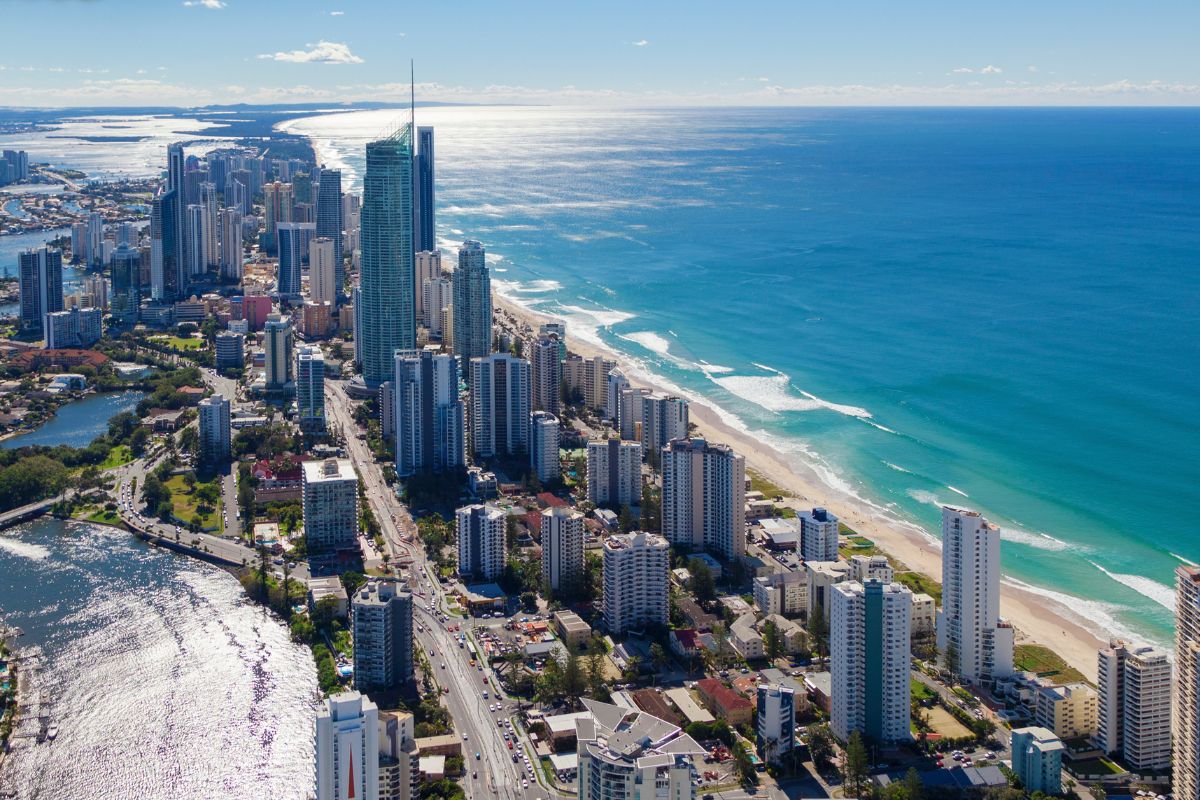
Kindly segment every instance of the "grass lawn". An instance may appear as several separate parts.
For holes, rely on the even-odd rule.
[[[120,516],[117,512],[109,511],[101,505],[95,505],[89,504],[78,508],[72,514],[73,518],[84,520],[101,524],[116,525],[120,524],[121,520]]]
[[[970,736],[974,733],[951,715],[946,709],[939,706],[935,706],[927,710],[932,731],[946,738],[957,738]]]
[[[942,588],[940,584],[931,578],[920,573],[914,572],[899,572],[896,576],[896,580],[909,588],[914,594],[921,593],[927,594],[934,598],[936,604],[940,605],[942,592]]]
[[[761,492],[766,499],[773,499],[778,496],[782,496],[786,497],[790,494],[781,487],[777,485],[758,472],[749,469],[745,471],[750,480],[751,490]]]
[[[1069,761],[1070,770],[1079,775],[1092,775],[1119,774],[1125,771],[1116,764],[1109,760],[1104,758],[1096,758],[1079,761]]]
[[[109,453],[105,460],[99,465],[101,469],[110,469],[118,467],[131,462],[134,458],[130,449],[127,445],[118,445],[110,449]]]
[[[1046,676],[1053,676],[1055,680],[1063,683],[1086,682],[1085,676],[1070,666],[1058,655],[1049,649],[1041,645],[1029,643],[1016,645],[1014,652],[1014,665],[1018,670],[1034,672]]]
[[[936,699],[937,695],[935,691],[920,681],[914,678],[910,678],[910,695],[913,700],[921,701]]]
[[[182,475],[174,475],[164,485],[171,493],[171,498],[175,516],[189,523],[197,513],[197,508],[200,502],[195,495],[195,491],[189,491]],[[219,499],[209,514],[200,518],[201,527],[206,528],[215,526],[219,532],[223,532],[223,525],[221,513],[221,502]],[[205,484],[197,482],[196,490]]]
[[[173,336],[169,337],[165,336],[155,336],[150,339],[178,350],[197,350],[203,348],[205,341],[202,337],[184,338]]]

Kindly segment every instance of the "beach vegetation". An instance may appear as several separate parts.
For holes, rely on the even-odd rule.
[[[1032,643],[1022,643],[1014,647],[1014,665],[1017,670],[1032,672],[1044,677],[1052,677],[1061,683],[1088,682],[1085,676],[1067,663],[1062,657],[1045,646]]]
[[[935,604],[940,605],[942,593],[941,584],[928,576],[914,571],[896,572],[895,580],[908,588],[915,594],[924,593],[934,598]]]

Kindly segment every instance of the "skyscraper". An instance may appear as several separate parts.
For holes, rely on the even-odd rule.
[[[634,532],[611,536],[603,541],[603,587],[602,614],[608,631],[614,635],[649,625],[666,626],[668,621],[668,596],[669,544],[663,537],[651,533]]]
[[[910,736],[910,636],[911,592],[901,584],[870,581],[865,585],[851,581],[833,585],[830,594],[832,603],[830,623],[831,677],[832,692],[830,722],[835,735],[844,742],[856,731],[878,743],[906,742]]]
[[[757,689],[756,742],[760,757],[767,763],[779,763],[795,748],[795,691],[789,686],[781,684],[760,684]]]
[[[642,448],[640,442],[611,438],[607,440],[589,442],[587,446],[587,499],[597,505],[619,508],[623,506],[639,506],[641,501],[641,482]]]
[[[110,309],[113,323],[120,326],[131,327],[137,322],[141,298],[140,271],[140,260],[139,251],[122,242],[113,253],[111,270],[112,290]]]
[[[838,560],[839,531],[839,522],[837,517],[823,508],[814,508],[810,511],[801,511],[797,514],[801,527],[801,533],[797,548],[801,558],[807,561],[830,562]]]
[[[529,355],[532,371],[531,407],[535,410],[544,410],[556,415],[560,413],[561,401],[561,362],[559,358],[559,341],[557,335],[539,336],[529,343]]]
[[[231,430],[230,426],[231,402],[219,393],[199,401],[199,439],[201,463],[210,466],[218,465],[229,459],[231,451]]]
[[[365,696],[355,690],[330,696],[316,713],[316,772],[317,800],[346,800],[350,798],[365,800],[376,800],[379,796],[379,714],[377,706]]]
[[[955,664],[949,665],[964,682],[975,683],[1010,676],[1013,670],[1014,635],[1012,627],[1001,620],[999,612],[1000,588],[1000,529],[974,511],[944,506],[942,528],[943,558],[943,607],[937,618],[937,645]]]
[[[584,515],[568,507],[560,506],[543,509],[541,516],[540,531],[542,584],[556,594],[561,592],[569,595],[580,587],[584,574]]]
[[[350,460],[329,458],[323,461],[309,461],[303,463],[303,520],[307,549],[310,554],[324,554],[339,550],[358,550],[358,477]]]
[[[283,389],[292,381],[292,360],[293,334],[291,318],[285,315],[270,314],[264,326],[264,366],[265,388],[269,391],[278,391]]]
[[[401,478],[421,472],[440,472],[464,466],[465,461],[463,434],[463,405],[458,396],[458,363],[452,356],[436,352],[436,348],[431,347],[423,350],[397,350],[394,357],[393,390],[394,394],[396,471]]]
[[[277,230],[280,223],[291,222],[293,218],[293,211],[292,188],[290,184],[277,182],[263,186],[264,199],[265,233],[266,249],[268,253],[276,253],[278,245]]]
[[[415,255],[415,277],[414,281],[415,297],[415,313],[418,320],[425,326],[429,328],[429,318],[425,303],[425,287],[427,282],[440,279],[442,271],[440,251],[418,251]]]
[[[277,290],[281,297],[288,296],[294,297],[301,294],[301,285],[302,265],[309,241],[315,232],[315,225],[311,223],[290,223],[280,223],[277,227],[279,260]]]
[[[332,238],[318,236],[312,243],[310,249],[309,296],[314,302],[329,302],[332,309],[337,309],[339,292],[338,275],[338,261],[336,257],[336,243]]]
[[[492,310],[489,272],[486,261],[484,248],[477,240],[466,240],[458,251],[458,265],[452,277],[453,287],[453,338],[454,352],[465,367],[471,359],[488,355],[491,351],[492,339]]]
[[[171,196],[164,199],[165,205],[164,210],[171,215],[163,219],[164,227],[169,227],[170,231],[164,230],[162,238],[165,244],[169,238],[171,249],[169,256],[164,252],[164,276],[167,269],[173,267],[172,277],[163,279],[168,292],[166,299],[173,300],[184,296],[190,278],[187,268],[186,252],[187,230],[186,225],[187,201],[185,197],[185,157],[182,143],[173,143],[168,146],[168,177],[166,189]]]
[[[372,578],[355,593],[351,600],[351,610],[354,646],[354,686],[360,690],[392,689],[401,687],[413,678],[413,602],[411,593],[403,591],[399,580]]]
[[[471,403],[472,449],[476,457],[485,458],[523,454],[528,453],[528,436],[530,367],[528,361],[505,353],[495,353],[484,357],[471,359],[470,398]]]
[[[416,346],[414,295],[412,144],[412,125],[405,125],[390,136],[367,145],[361,221],[361,291],[356,306],[361,322],[354,332],[359,345],[363,379],[373,388],[392,377],[395,350],[410,350]]]
[[[201,182],[200,187],[200,204],[203,208],[204,220],[204,230],[203,234],[205,239],[204,250],[206,257],[204,268],[201,272],[211,268],[220,266],[220,256],[219,239],[220,225],[216,184],[209,182]]]
[[[543,485],[560,479],[559,445],[560,437],[560,424],[558,418],[546,411],[536,411],[531,413],[529,420],[529,452],[531,471]]]
[[[689,434],[689,408],[687,400],[676,396],[668,396],[651,393],[642,397],[642,443],[644,452],[657,454],[667,443],[675,439],[687,438]]]
[[[506,533],[506,513],[500,508],[489,505],[469,505],[456,510],[458,554],[458,570],[460,574],[473,576],[477,580],[489,581],[498,578],[503,571],[506,561],[505,539]]]
[[[47,313],[44,318],[44,329],[45,347],[51,349],[90,347],[101,338],[103,312],[98,308],[82,308],[74,305],[70,310]]]
[[[242,214],[237,207],[228,206],[221,211],[220,219],[221,237],[220,264],[221,276],[228,281],[240,282],[243,274],[243,257]]]
[[[417,127],[417,151],[415,160],[414,179],[415,188],[414,199],[414,239],[416,251],[429,251],[437,249],[435,217],[435,173],[434,128],[425,126]]]
[[[1176,618],[1175,663],[1172,698],[1172,749],[1173,793],[1175,797],[1196,800],[1200,795],[1200,566],[1182,565],[1176,569],[1176,591],[1175,614]]]
[[[434,340],[446,340],[448,336],[452,344],[452,331],[448,329],[452,323],[450,311],[452,304],[452,281],[447,278],[439,278],[425,281],[422,292],[424,313],[423,322],[428,331],[429,339]]]
[[[333,281],[335,294],[341,294],[344,286],[342,195],[340,170],[322,169],[316,188],[316,236],[329,239],[332,244],[332,263],[334,270]],[[329,298],[321,298],[330,300],[332,306],[336,307],[336,301]]]
[[[206,270],[209,257],[207,248],[208,244],[207,223],[208,219],[204,206],[197,204],[189,204],[186,209],[185,250],[186,273],[190,282],[201,280]]]
[[[304,346],[299,348],[297,356],[296,389],[299,424],[301,432],[318,435],[326,433],[326,420],[324,396],[325,363],[322,350],[317,346]]]
[[[699,438],[673,440],[662,451],[662,532],[669,542],[686,548],[716,552],[728,559],[739,559],[745,552],[745,489],[744,458],[725,445],[711,444]]]
[[[104,218],[99,212],[92,212],[88,215],[87,224],[86,251],[86,262],[93,267],[102,264],[102,244],[104,240]]]
[[[18,255],[19,276],[20,320],[22,331],[40,331],[45,338],[45,315],[63,310],[62,255],[60,250],[43,247],[22,252]]]

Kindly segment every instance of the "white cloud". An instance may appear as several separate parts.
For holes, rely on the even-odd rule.
[[[636,47],[644,47],[650,44],[649,40],[642,39],[637,41],[631,42],[632,45]]]
[[[980,74],[999,74],[1003,72],[1001,68],[991,65],[987,65],[980,70]]]
[[[770,78],[768,77],[760,77],[756,79],[760,82],[764,82],[765,83],[770,82]]]
[[[1035,65],[1031,65],[1027,67],[1027,71],[1031,73],[1038,73],[1038,69]]]
[[[974,72],[973,68],[965,67],[961,67],[953,70],[952,69],[952,73],[957,74],[969,74]]]
[[[147,71],[144,69],[138,69],[135,74],[141,75],[145,75]]]
[[[213,10],[217,10],[225,7],[226,3],[221,0],[183,0],[182,5],[186,7],[201,7]]]
[[[330,16],[344,16],[345,12],[340,10],[336,11],[332,11],[328,12]]]
[[[65,70],[61,67],[51,67],[48,71],[52,73],[61,73]]]
[[[315,45],[311,44],[305,45],[311,49],[259,54],[257,58],[262,59],[296,63],[355,64],[363,63],[363,59],[354,55],[346,44],[321,40]]]

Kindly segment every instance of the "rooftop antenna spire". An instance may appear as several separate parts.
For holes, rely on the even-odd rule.
[[[415,72],[414,61],[410,57],[410,122],[411,134],[414,138],[415,143]]]

